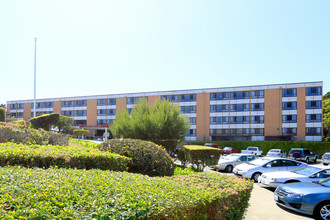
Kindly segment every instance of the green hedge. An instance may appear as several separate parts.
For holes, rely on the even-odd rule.
[[[293,148],[306,148],[310,149],[314,152],[317,153],[319,158],[326,152],[330,152],[330,142],[310,142],[278,141],[269,141],[271,142],[265,141],[215,141],[214,143],[218,144],[220,148],[229,147],[233,147],[237,149],[238,150],[245,150],[249,146],[254,146],[258,147],[262,150],[264,155],[271,149],[282,149],[287,153],[289,153],[290,149]],[[186,142],[192,144],[202,145],[207,142],[197,141],[195,142]]]
[[[127,171],[131,159],[126,157],[115,154],[103,152],[95,148],[83,148],[67,146],[41,145],[32,145],[16,144],[8,142],[0,144],[0,166],[15,165],[20,165],[26,167],[34,167],[47,168],[54,166],[65,168],[90,169],[96,169],[122,171]]]
[[[173,160],[163,148],[151,142],[133,139],[121,139],[123,140],[116,139],[112,139],[107,142],[103,143],[97,146],[100,150],[115,153],[132,158],[132,163],[129,168],[129,172],[145,174],[151,176],[170,176],[174,174],[174,170],[175,166]]]
[[[30,127],[36,129],[42,128],[43,129],[47,131],[51,130],[50,129],[50,126],[56,124],[59,120],[60,114],[56,113],[53,113],[49,114],[44,114],[40,116],[35,117],[29,120],[30,122]]]
[[[0,107],[0,122],[5,122],[6,120],[6,109],[2,107]]]
[[[28,169],[20,167],[0,167],[0,219],[150,219],[154,220],[165,219],[242,219],[245,211],[248,206],[248,202],[253,185],[251,181],[224,175],[212,174],[205,173],[196,175],[177,176],[162,178],[130,173],[96,170],[52,169]]]
[[[222,153],[222,149],[215,148],[196,145],[185,145],[181,148],[179,148],[178,153],[178,158],[182,163],[184,166],[189,163],[188,162],[194,165],[201,170],[205,169],[204,168],[204,167],[217,164],[219,160]]]

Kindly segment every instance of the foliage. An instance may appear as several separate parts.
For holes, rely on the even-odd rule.
[[[175,166],[173,160],[167,153],[164,149],[157,145],[151,142],[139,140],[129,139],[125,139],[121,140],[117,139],[112,139],[97,146],[101,151],[107,151],[119,154],[128,157],[132,158],[132,164],[130,168],[129,167],[129,172],[145,174],[151,176],[169,176],[173,175]]]
[[[255,146],[260,148],[263,152],[263,154],[265,154],[271,149],[281,149],[288,153],[291,149],[292,148],[307,148],[318,154],[318,158],[322,158],[321,157],[324,153],[329,151],[330,147],[330,143],[322,142],[305,142],[283,141],[249,141],[217,141],[213,143],[217,143],[221,148],[228,147],[233,147],[238,150],[245,150],[249,146]],[[195,141],[197,142],[188,142],[185,144],[191,144],[202,145],[206,142],[199,141]]]
[[[94,148],[98,146],[98,144],[88,140],[82,140],[71,138],[70,137],[69,144],[71,146],[86,147],[94,147]]]
[[[165,146],[168,152],[172,152],[178,143],[184,140],[185,135],[190,126],[188,123],[187,117],[182,116],[180,112],[180,107],[166,100],[156,101],[153,106],[149,106],[147,100],[143,99],[138,103],[135,106],[131,111],[131,118],[126,111],[116,113],[116,120],[110,125],[110,129],[115,138],[130,138],[151,141],[159,145]]]
[[[329,137],[330,137],[330,97],[328,98],[323,100],[323,134],[324,138]]]
[[[132,174],[124,172],[119,172],[96,170],[56,169],[28,169],[20,167],[0,167],[0,219],[151,219],[155,220],[162,219],[242,219],[247,206],[253,184],[249,181],[229,176],[208,173],[191,175],[176,176],[164,178],[154,178],[143,175]]]
[[[65,135],[60,134],[51,132],[48,132],[42,129],[37,129],[39,130],[28,128],[27,128],[23,125],[19,124],[7,123],[0,123],[0,143],[3,142],[9,142],[9,141],[17,143],[32,144],[40,144],[44,145],[48,144],[59,145],[68,145],[69,137]]]
[[[6,109],[2,107],[0,107],[0,122],[5,122],[6,118]]]
[[[90,169],[96,169],[122,171],[126,171],[131,159],[126,157],[111,153],[103,152],[95,148],[80,148],[67,146],[41,145],[32,145],[16,144],[8,142],[6,143],[0,144],[0,166],[15,165],[20,165],[26,167],[34,167],[47,168],[54,166],[65,168]]]
[[[330,92],[327,92],[323,97],[323,99],[330,99]]]
[[[11,124],[18,124],[22,126],[20,127],[26,127],[26,122],[23,120],[18,120],[16,121],[12,121]]]
[[[75,129],[74,131],[73,129],[73,134],[76,136],[83,136],[88,134],[90,132],[88,130],[80,129]]]
[[[185,161],[182,163],[187,164],[186,161],[187,161],[197,168],[197,169],[202,170],[207,166],[212,165],[216,165],[219,160],[222,153],[221,149],[203,146],[193,145],[185,145],[177,151],[179,152],[178,156],[179,161]]]
[[[73,117],[71,117],[63,115],[59,115],[59,119],[57,123],[53,124],[53,126],[57,127],[59,132],[61,132],[63,130],[70,130],[74,120]]]
[[[192,167],[186,168],[181,167],[177,166],[174,171],[174,175],[189,175],[198,173],[198,171]]]
[[[46,114],[33,118],[29,120],[30,122],[30,127],[36,129],[41,128],[47,131],[49,131],[51,126],[57,124],[59,120],[59,114],[55,113],[50,113],[52,114]]]

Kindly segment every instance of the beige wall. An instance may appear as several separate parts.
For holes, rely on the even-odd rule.
[[[61,108],[62,108],[61,105],[61,101],[54,101],[53,104],[53,113],[56,113],[61,114],[62,113]]]
[[[126,110],[127,106],[126,108],[127,104],[126,103],[126,97],[118,97],[120,98],[116,98],[116,113],[118,112],[122,112],[120,111]]]
[[[87,102],[87,126],[96,126],[97,124],[97,100],[95,99],[88,99]]]
[[[24,110],[23,115],[24,121],[29,121],[27,120],[31,119],[31,103],[24,103]]]
[[[264,93],[264,124],[264,136],[277,136],[282,134],[282,126],[281,128],[282,120],[282,90],[280,89],[266,89]]]
[[[305,135],[306,111],[306,88],[304,87],[302,88],[297,88],[297,141],[305,141]]]
[[[196,140],[209,140],[209,136],[210,136],[209,132],[210,124],[210,93],[197,93],[196,98]]]
[[[154,104],[156,100],[160,100],[161,98],[161,96],[157,95],[155,96],[148,96],[148,102],[149,106]]]

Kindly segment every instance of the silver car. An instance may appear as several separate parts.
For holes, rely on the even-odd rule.
[[[321,160],[323,164],[323,165],[327,165],[330,164],[330,152],[325,153],[322,157]]]
[[[287,157],[287,154],[281,149],[272,149],[270,150],[269,150],[266,156],[275,157]]]
[[[243,177],[243,178],[252,179],[256,182],[258,182],[259,177],[264,173],[279,171],[290,171],[295,169],[301,167],[307,166],[307,164],[302,162],[299,162],[294,160],[281,158],[267,157],[262,157],[264,158],[257,159],[250,162],[241,164],[236,166],[233,171],[235,175]]]
[[[222,156],[219,160],[218,164],[215,166],[215,170],[219,171],[220,170],[224,170],[229,173],[231,173],[232,172],[234,167],[240,164],[244,163],[257,159],[257,156],[249,154],[230,154],[226,156]]]

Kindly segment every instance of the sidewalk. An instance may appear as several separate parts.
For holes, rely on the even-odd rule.
[[[249,203],[250,205],[245,216],[245,220],[310,220],[314,218],[307,216],[303,215],[283,209],[277,206],[273,198],[273,192],[270,190],[262,187],[254,183],[254,186]]]

